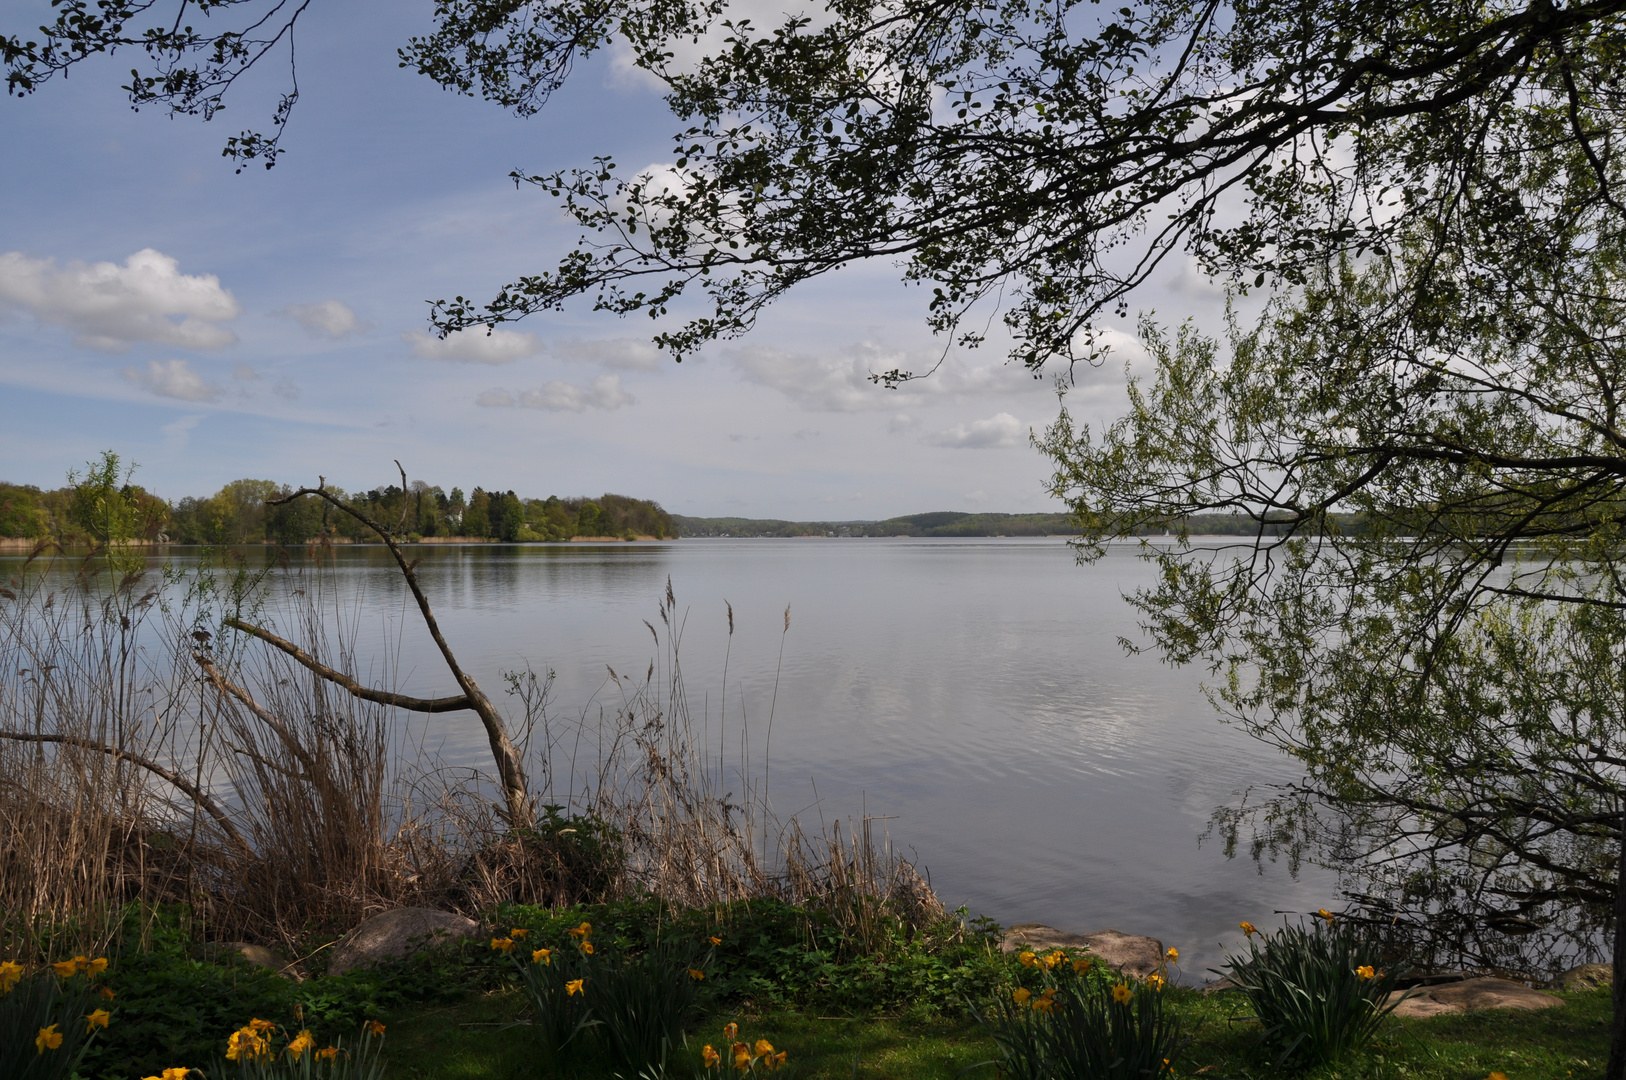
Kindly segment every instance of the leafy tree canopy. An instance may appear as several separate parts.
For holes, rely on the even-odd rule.
[[[930,327],[968,345],[981,341],[983,321],[961,323],[979,303],[1000,307],[1017,358],[1031,367],[1094,356],[1092,329],[1171,253],[1185,251],[1244,286],[1307,282],[1328,255],[1388,250],[1415,225],[1473,217],[1543,237],[1579,208],[1616,203],[1625,0],[1411,0],[1229,0],[1138,0],[1121,7],[1073,0],[824,0],[760,28],[727,0],[436,0],[434,32],[400,46],[400,61],[457,93],[477,95],[523,115],[542,107],[579,60],[619,39],[665,86],[675,125],[672,174],[628,176],[606,157],[584,168],[522,177],[560,198],[584,228],[583,240],[553,268],[519,279],[485,302],[459,297],[436,305],[433,319],[443,331],[519,318],[581,297],[618,314],[675,315],[656,339],[679,359],[710,340],[747,332],[764,306],[798,283],[862,259],[889,259],[927,288]],[[28,94],[92,55],[120,50],[139,58],[126,87],[132,102],[210,118],[245,70],[269,57],[287,57],[291,76],[267,134],[245,131],[227,141],[227,156],[273,164],[298,93],[291,69],[297,24],[316,0],[54,0],[56,22],[0,39],[10,92]],[[1541,162],[1575,163],[1560,188],[1528,181]]]

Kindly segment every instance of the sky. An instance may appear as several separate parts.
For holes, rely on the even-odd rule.
[[[937,375],[893,392],[871,384],[870,371],[928,368],[944,347],[924,326],[928,289],[903,285],[893,263],[853,266],[805,286],[774,306],[749,335],[676,365],[650,345],[651,323],[575,308],[525,319],[492,335],[440,340],[427,333],[428,301],[460,295],[483,301],[511,279],[553,267],[580,234],[546,192],[508,178],[584,164],[607,152],[628,172],[669,163],[674,120],[655,87],[611,52],[581,65],[541,114],[521,120],[486,102],[457,96],[398,66],[395,49],[429,27],[430,2],[312,4],[299,39],[299,101],[276,168],[235,171],[219,150],[241,128],[265,128],[287,70],[272,64],[245,79],[212,122],[131,109],[119,86],[132,58],[99,58],[28,97],[0,100],[0,481],[60,487],[68,470],[110,449],[139,465],[135,480],[165,498],[208,494],[241,477],[362,489],[397,481],[396,458],[412,480],[541,496],[617,493],[656,500],[673,513],[821,520],[871,519],[934,510],[1029,512],[1063,509],[1043,492],[1049,469],[1028,438],[1057,415],[1052,384],[1006,362],[997,340],[977,351],[951,351]],[[1188,317],[1216,326],[1224,294],[1173,258],[1166,273],[1134,299],[1166,322]],[[1084,372],[1068,403],[1081,418],[1105,421],[1123,403],[1124,364],[1140,359],[1128,320],[1113,329],[1120,346],[1101,370]],[[0,15],[0,33],[18,33],[45,20],[46,4],[25,0]]]

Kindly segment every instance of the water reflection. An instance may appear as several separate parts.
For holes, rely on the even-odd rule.
[[[760,763],[772,708],[772,799],[779,812],[846,819],[861,808],[888,816],[891,837],[916,855],[944,899],[1008,921],[1043,921],[1078,931],[1107,927],[1155,934],[1180,947],[1188,976],[1219,960],[1218,941],[1235,942],[1240,918],[1267,925],[1274,909],[1313,909],[1334,899],[1327,876],[1226,860],[1214,844],[1197,846],[1212,810],[1247,787],[1291,779],[1288,763],[1215,718],[1192,671],[1170,669],[1148,656],[1126,656],[1117,639],[1139,635],[1123,593],[1148,580],[1149,569],[1126,550],[1080,568],[1059,540],[694,540],[661,544],[417,547],[420,579],[456,652],[490,694],[500,696],[501,672],[526,666],[557,672],[555,701],[568,713],[604,694],[606,668],[642,673],[656,652],[647,627],[671,578],[689,700],[708,742],[735,763],[748,734],[753,766]],[[324,594],[354,629],[359,657],[399,654],[400,690],[427,696],[454,689],[385,550],[347,546],[322,573]],[[478,725],[452,716],[431,718],[444,754],[455,762],[484,765],[487,751]],[[305,556],[294,553],[295,572],[276,588],[313,583]],[[724,600],[734,604],[735,633],[728,636]]]

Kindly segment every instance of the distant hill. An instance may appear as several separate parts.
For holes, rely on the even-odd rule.
[[[1066,514],[1011,514],[940,511],[891,518],[879,521],[830,521],[796,522],[773,519],[751,519],[735,517],[702,518],[672,515],[679,537],[775,537],[836,536],[840,537],[1019,536],[1070,535],[1076,533]]]
[[[730,537],[753,538],[792,537],[895,537],[1074,536],[1078,531],[1068,514],[1016,514],[940,511],[895,517],[882,520],[816,521],[797,522],[777,519],[671,516],[679,537]],[[1192,535],[1254,536],[1260,529],[1258,522],[1242,514],[1207,514],[1193,516],[1184,523]],[[1344,531],[1359,531],[1359,522],[1351,515],[1332,515]],[[1140,535],[1156,535],[1168,530],[1158,528],[1140,529]],[[1280,525],[1266,524],[1266,535],[1280,534]]]

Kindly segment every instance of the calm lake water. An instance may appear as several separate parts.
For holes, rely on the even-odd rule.
[[[491,696],[501,698],[502,671],[525,666],[556,672],[555,715],[576,715],[606,689],[606,667],[641,675],[657,654],[649,629],[670,578],[683,626],[682,657],[690,708],[717,739],[729,601],[735,621],[727,683],[730,764],[738,761],[737,725],[744,710],[757,765],[772,705],[771,800],[780,817],[798,812],[812,826],[862,812],[886,816],[890,837],[928,876],[942,900],[1006,922],[1038,921],[1081,932],[1104,928],[1154,935],[1180,948],[1186,980],[1200,980],[1240,938],[1239,920],[1273,925],[1275,910],[1313,910],[1336,900],[1330,874],[1225,857],[1216,838],[1199,844],[1212,812],[1248,788],[1292,779],[1290,763],[1219,720],[1200,693],[1200,674],[1124,653],[1118,638],[1140,639],[1133,611],[1121,596],[1149,578],[1150,569],[1127,549],[1082,567],[1062,541],[1049,539],[718,540],[636,544],[420,546],[420,577],[453,648]],[[399,656],[404,691],[442,695],[455,690],[382,548],[340,548],[334,567],[361,658]],[[472,766],[489,762],[482,732],[471,716],[430,717],[443,757]]]

